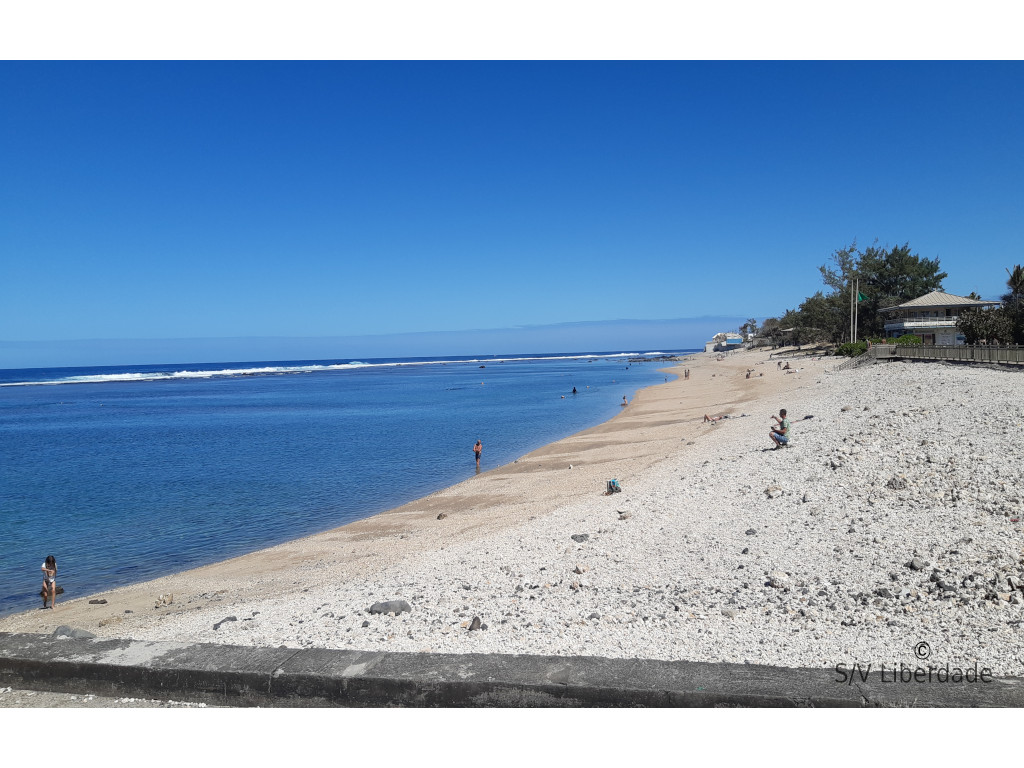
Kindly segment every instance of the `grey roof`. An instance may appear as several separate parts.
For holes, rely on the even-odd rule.
[[[880,311],[886,311],[906,308],[910,309],[933,308],[966,308],[998,305],[1000,301],[992,301],[976,300],[939,291],[934,291],[925,295],[899,305],[881,309]]]

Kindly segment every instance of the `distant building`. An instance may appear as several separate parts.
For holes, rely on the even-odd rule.
[[[888,315],[884,326],[887,338],[896,337],[906,334],[913,334],[921,337],[924,345],[964,345],[965,337],[957,330],[956,323],[961,311],[972,308],[986,308],[999,306],[1000,302],[976,300],[936,291],[896,306],[880,309]]]
[[[743,337],[739,334],[735,333],[717,333],[713,339],[705,344],[705,352],[721,352],[741,348],[744,341]]]

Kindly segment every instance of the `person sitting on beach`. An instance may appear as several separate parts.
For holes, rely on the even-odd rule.
[[[728,414],[724,414],[712,416],[705,414],[703,418],[703,423],[712,422],[717,422],[723,419],[729,418]]]
[[[55,579],[57,571],[57,565],[53,555],[48,555],[41,567],[44,575],[42,590],[44,609],[47,608],[47,600],[50,602],[49,608],[54,610],[55,604],[56,590]]]
[[[790,365],[788,360],[782,368],[784,370],[788,370],[790,369]]]
[[[785,446],[789,443],[790,422],[787,417],[787,413],[786,409],[781,409],[779,413],[779,417],[772,416],[771,418],[775,420],[778,426],[772,428],[769,434],[775,445],[773,449]]]

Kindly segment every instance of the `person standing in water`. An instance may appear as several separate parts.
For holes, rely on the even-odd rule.
[[[480,465],[480,461],[482,450],[482,442],[479,438],[474,445],[474,452],[475,456],[476,466],[479,470]]]
[[[47,600],[50,602],[49,608],[53,610],[55,606],[56,588],[55,579],[57,572],[57,565],[53,555],[48,555],[41,567],[43,574],[43,582],[42,591],[43,595],[44,609],[47,608]]]

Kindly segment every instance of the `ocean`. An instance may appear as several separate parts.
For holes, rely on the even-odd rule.
[[[623,396],[666,379],[657,356],[698,351],[676,351],[314,361],[225,363],[88,368],[0,369],[0,615],[40,605],[41,564],[48,553],[56,557],[66,600],[230,558],[368,517],[474,476],[473,442],[483,440],[482,470],[498,467],[553,441],[606,421],[619,411]]]

